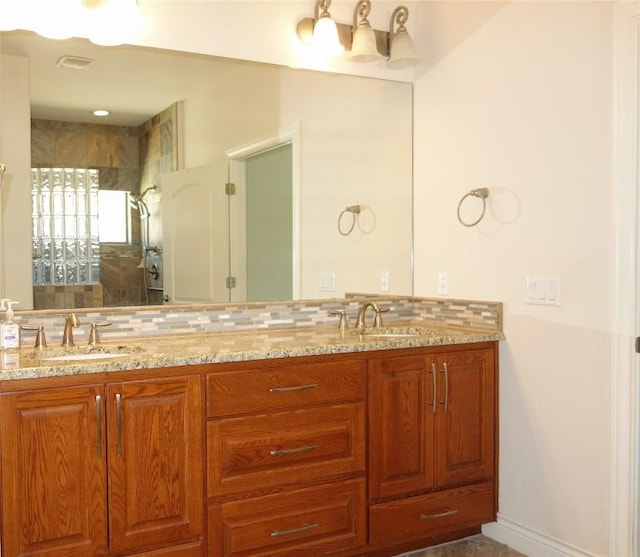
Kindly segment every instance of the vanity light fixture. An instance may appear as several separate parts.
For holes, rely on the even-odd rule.
[[[33,31],[42,36],[54,39],[65,39],[73,37],[85,37],[95,44],[102,45],[115,45],[124,43],[141,23],[137,0],[19,0],[0,0],[0,11],[3,15],[0,30],[5,31],[20,29]]]
[[[379,60],[382,56],[377,47],[376,35],[367,18],[371,9],[371,4],[370,0],[359,0],[354,10],[353,23],[353,33],[352,46],[348,56],[352,61],[363,62],[367,62]]]
[[[390,20],[389,37],[389,59],[387,63],[387,67],[398,69],[406,68],[417,64],[421,61],[417,56],[414,43],[405,26],[409,13],[407,8],[403,6],[399,6],[393,12]]]
[[[371,9],[371,0],[359,0],[355,6],[352,26],[336,22],[330,16],[327,10],[332,0],[315,0],[315,18],[306,18],[299,21],[297,27],[297,35],[300,40],[313,45],[314,49],[324,55],[332,55],[346,49],[348,59],[357,62],[368,62],[378,60],[383,57],[388,57],[387,67],[394,69],[406,68],[418,64],[420,60],[416,53],[414,44],[405,26],[409,12],[405,6],[399,6],[393,11],[390,21],[389,31],[374,30],[367,19]],[[326,31],[330,35],[332,47],[323,47],[320,43],[320,35]],[[335,47],[336,40],[341,44]]]
[[[315,7],[315,23],[313,28],[312,43],[314,50],[324,55],[332,55],[339,54],[345,50],[339,39],[337,25],[331,17],[328,10],[332,0],[317,0]]]

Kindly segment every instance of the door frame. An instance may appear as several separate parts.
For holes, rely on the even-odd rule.
[[[638,358],[634,350],[634,338],[640,333],[638,284],[640,280],[638,244],[638,202],[640,186],[638,168],[640,98],[638,94],[640,30],[639,26],[640,2],[623,2],[614,5],[613,30],[613,117],[612,162],[613,273],[611,339],[611,442],[610,506],[609,513],[609,555],[639,556],[639,544],[638,505],[640,498],[637,467],[640,463],[638,449],[640,393],[637,378],[639,369]]]
[[[292,249],[292,299],[301,299],[301,240],[300,236],[301,204],[301,127],[299,122],[292,125],[280,128],[268,135],[239,146],[228,149],[225,153],[229,160],[229,181],[238,184],[244,184],[246,175],[245,168],[246,159],[264,152],[291,143],[292,151]],[[233,254],[238,254],[239,250],[232,244],[231,249]],[[230,263],[237,268],[239,262],[237,258]],[[237,238],[237,234],[230,234],[234,242]],[[231,271],[234,275],[236,270],[232,267]]]

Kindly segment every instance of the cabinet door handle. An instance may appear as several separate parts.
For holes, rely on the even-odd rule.
[[[455,514],[459,511],[456,509],[448,509],[442,512],[430,514],[421,514],[419,518],[421,520],[428,520],[440,518],[450,516]]]
[[[444,412],[446,412],[448,408],[448,393],[449,389],[448,380],[448,368],[447,363],[443,363],[442,370],[441,370],[444,375],[444,397],[441,403],[443,407]]]
[[[306,524],[301,527],[288,530],[275,530],[271,532],[271,537],[280,537],[309,531],[319,527],[319,524]]]
[[[100,459],[102,458],[102,419],[101,398],[100,394],[95,396],[96,408],[97,434],[97,458]]]
[[[122,456],[122,415],[121,400],[121,396],[119,393],[115,395],[116,413],[116,451],[118,455]]]
[[[270,451],[270,456],[277,456],[297,454],[314,450],[318,448],[317,445],[308,445],[303,447],[288,449],[275,449]]]
[[[293,386],[287,387],[274,387],[270,388],[270,393],[276,393],[291,392],[307,390],[317,388],[317,384],[306,384],[304,385]]]
[[[430,372],[432,376],[432,401],[428,404],[432,406],[432,413],[436,412],[437,385],[436,368],[435,363],[432,363]]]

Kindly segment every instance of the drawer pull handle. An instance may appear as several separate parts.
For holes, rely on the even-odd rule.
[[[456,509],[446,509],[448,510],[438,513],[430,514],[428,515],[424,514],[420,515],[419,519],[422,520],[427,520],[440,518],[450,516],[455,514],[459,511]]]
[[[277,456],[297,454],[314,450],[318,448],[317,445],[308,445],[310,446],[305,446],[297,448],[289,449],[275,449],[270,451],[270,456]]]
[[[304,385],[293,386],[287,387],[274,387],[270,388],[270,393],[278,393],[289,392],[302,391],[317,388],[317,384],[306,384]]]
[[[275,530],[271,532],[271,537],[275,538],[276,537],[280,537],[309,531],[318,528],[319,524],[306,524],[301,527],[288,530]]]

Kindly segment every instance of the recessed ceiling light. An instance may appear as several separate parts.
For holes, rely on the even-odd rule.
[[[93,115],[99,117],[104,117],[109,115],[110,113],[110,111],[105,109],[97,109],[93,111]]]

